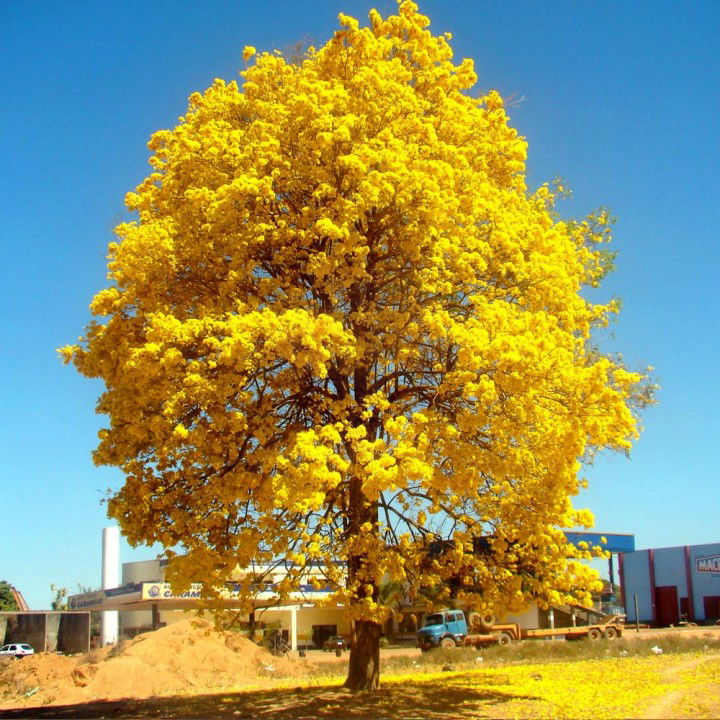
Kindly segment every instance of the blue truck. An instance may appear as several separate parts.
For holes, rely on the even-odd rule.
[[[589,625],[541,629],[523,629],[516,623],[495,623],[495,615],[472,612],[468,613],[469,623],[463,610],[449,609],[429,614],[426,618],[424,626],[417,632],[417,645],[423,652],[435,648],[453,648],[459,646],[476,646],[493,643],[506,645],[514,641],[559,637],[570,640],[586,638],[592,641],[603,639],[612,640],[620,636],[624,628],[624,616],[614,615],[602,617],[599,622]]]
[[[425,619],[424,627],[420,629],[417,635],[418,646],[424,651],[434,648],[451,648],[466,644],[470,644],[467,639],[485,638],[485,642],[497,642],[504,645],[515,639],[514,635],[520,631],[515,624],[496,625],[494,615],[473,612],[469,613],[469,624],[464,611],[456,609],[437,611],[428,615]]]

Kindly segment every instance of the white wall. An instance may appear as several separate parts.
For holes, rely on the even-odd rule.
[[[164,570],[159,559],[152,560],[124,563],[122,567],[122,584],[146,582],[164,582]]]
[[[502,623],[517,623],[521,628],[528,629],[539,628],[539,610],[538,606],[533,604],[522,613],[518,614],[508,614],[506,618],[498,620]]]
[[[297,630],[298,644],[303,645],[310,644],[312,640],[312,625],[336,625],[338,634],[350,637],[351,629],[350,621],[344,608],[334,608],[300,607],[297,614]],[[289,609],[285,610],[268,608],[264,610],[260,609],[255,613],[255,622],[274,623],[279,623],[282,629],[290,631],[291,623],[291,613]]]
[[[164,582],[164,570],[159,559],[152,560],[131,562],[122,564],[122,584],[148,582]],[[152,613],[149,609],[139,611],[121,611],[120,616],[120,633],[122,634],[130,629],[141,627],[150,627],[152,623]],[[181,615],[181,613],[170,613],[166,612],[161,614],[161,622],[168,622],[162,615]]]

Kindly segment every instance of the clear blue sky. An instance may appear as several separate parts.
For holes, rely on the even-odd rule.
[[[0,5],[0,94],[1,269],[0,304],[4,342],[0,378],[4,422],[0,440],[0,575],[21,589],[34,609],[49,606],[51,585],[99,585],[101,528],[108,523],[100,498],[122,480],[115,470],[94,468],[90,457],[102,419],[93,412],[100,387],[59,364],[54,348],[75,340],[89,318],[88,302],[105,283],[104,259],[112,228],[124,215],[123,196],[148,173],[146,142],[153,131],[175,125],[191,92],[205,89],[215,77],[236,78],[244,44],[263,50],[281,49],[303,39],[321,45],[336,27],[337,12],[348,12],[365,21],[373,4],[386,15],[395,3],[336,0],[137,1],[101,2],[4,0]],[[603,346],[623,352],[629,364],[653,364],[662,386],[659,405],[646,413],[644,433],[630,458],[604,457],[585,473],[592,483],[578,503],[593,508],[600,531],[635,533],[638,548],[720,541],[718,409],[720,402],[720,325],[717,302],[720,285],[720,144],[720,3],[715,1],[671,2],[426,0],[420,4],[436,32],[452,31],[456,56],[475,58],[480,90],[495,88],[514,100],[511,121],[528,138],[531,185],[562,175],[575,193],[560,211],[577,216],[604,203],[617,215],[618,270],[607,280],[602,296],[622,295],[625,310]],[[123,560],[152,558],[154,550],[122,547]]]

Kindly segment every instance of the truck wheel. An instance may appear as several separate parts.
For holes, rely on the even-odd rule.
[[[445,649],[455,648],[456,644],[454,640],[449,637],[445,637],[440,641],[439,646],[440,648]]]
[[[480,617],[480,625],[482,629],[487,631],[491,630],[495,623],[496,619],[494,613],[483,613]]]
[[[609,640],[613,640],[617,638],[618,634],[617,630],[613,627],[609,627],[605,629],[604,635],[605,639]]]
[[[591,641],[596,641],[600,639],[602,635],[601,631],[597,628],[591,628],[587,634],[587,638]]]
[[[510,634],[506,632],[501,632],[497,639],[497,644],[500,646],[507,646],[512,642],[512,638]]]

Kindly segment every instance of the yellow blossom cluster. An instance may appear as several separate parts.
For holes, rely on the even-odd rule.
[[[471,671],[413,673],[401,675],[386,674],[384,680],[386,691],[393,694],[395,687],[412,685],[416,695],[422,696],[423,686],[441,682],[446,696],[451,705],[482,717],[488,711],[495,717],[532,718],[594,718],[603,719],[645,717],[716,717],[718,704],[712,689],[718,681],[720,666],[717,655],[695,653],[682,655],[610,657],[599,660],[506,665]],[[652,708],[657,708],[663,715],[656,715]]]
[[[527,143],[509,124],[502,98],[496,91],[478,98],[468,92],[476,81],[472,60],[454,61],[449,35],[433,35],[414,2],[403,0],[387,19],[373,10],[368,27],[341,13],[340,28],[322,48],[310,48],[299,63],[247,46],[241,84],[217,80],[204,92],[191,95],[188,111],[175,129],[157,132],[150,141],[152,172],[125,200],[138,219],[119,225],[107,259],[111,286],[97,294],[90,308],[96,318],[79,344],[60,351],[84,374],[106,383],[97,409],[108,416],[94,460],[121,468],[127,480],[108,505],[130,541],[182,548],[170,571],[179,584],[198,580],[219,588],[238,566],[285,561],[291,572],[281,589],[289,592],[316,562],[358,619],[382,618],[378,588],[383,577],[406,583],[410,594],[462,578],[468,601],[489,608],[518,608],[529,602],[587,601],[597,579],[572,556],[559,527],[592,524],[590,513],[573,509],[582,460],[603,448],[626,451],[638,433],[634,407],[644,379],[591,347],[591,332],[618,310],[616,304],[594,305],[581,295],[582,286],[596,286],[612,262],[606,211],[578,222],[559,221],[553,209],[558,191],[546,185],[529,192],[525,174]],[[482,554],[472,545],[480,536],[488,540]]]

